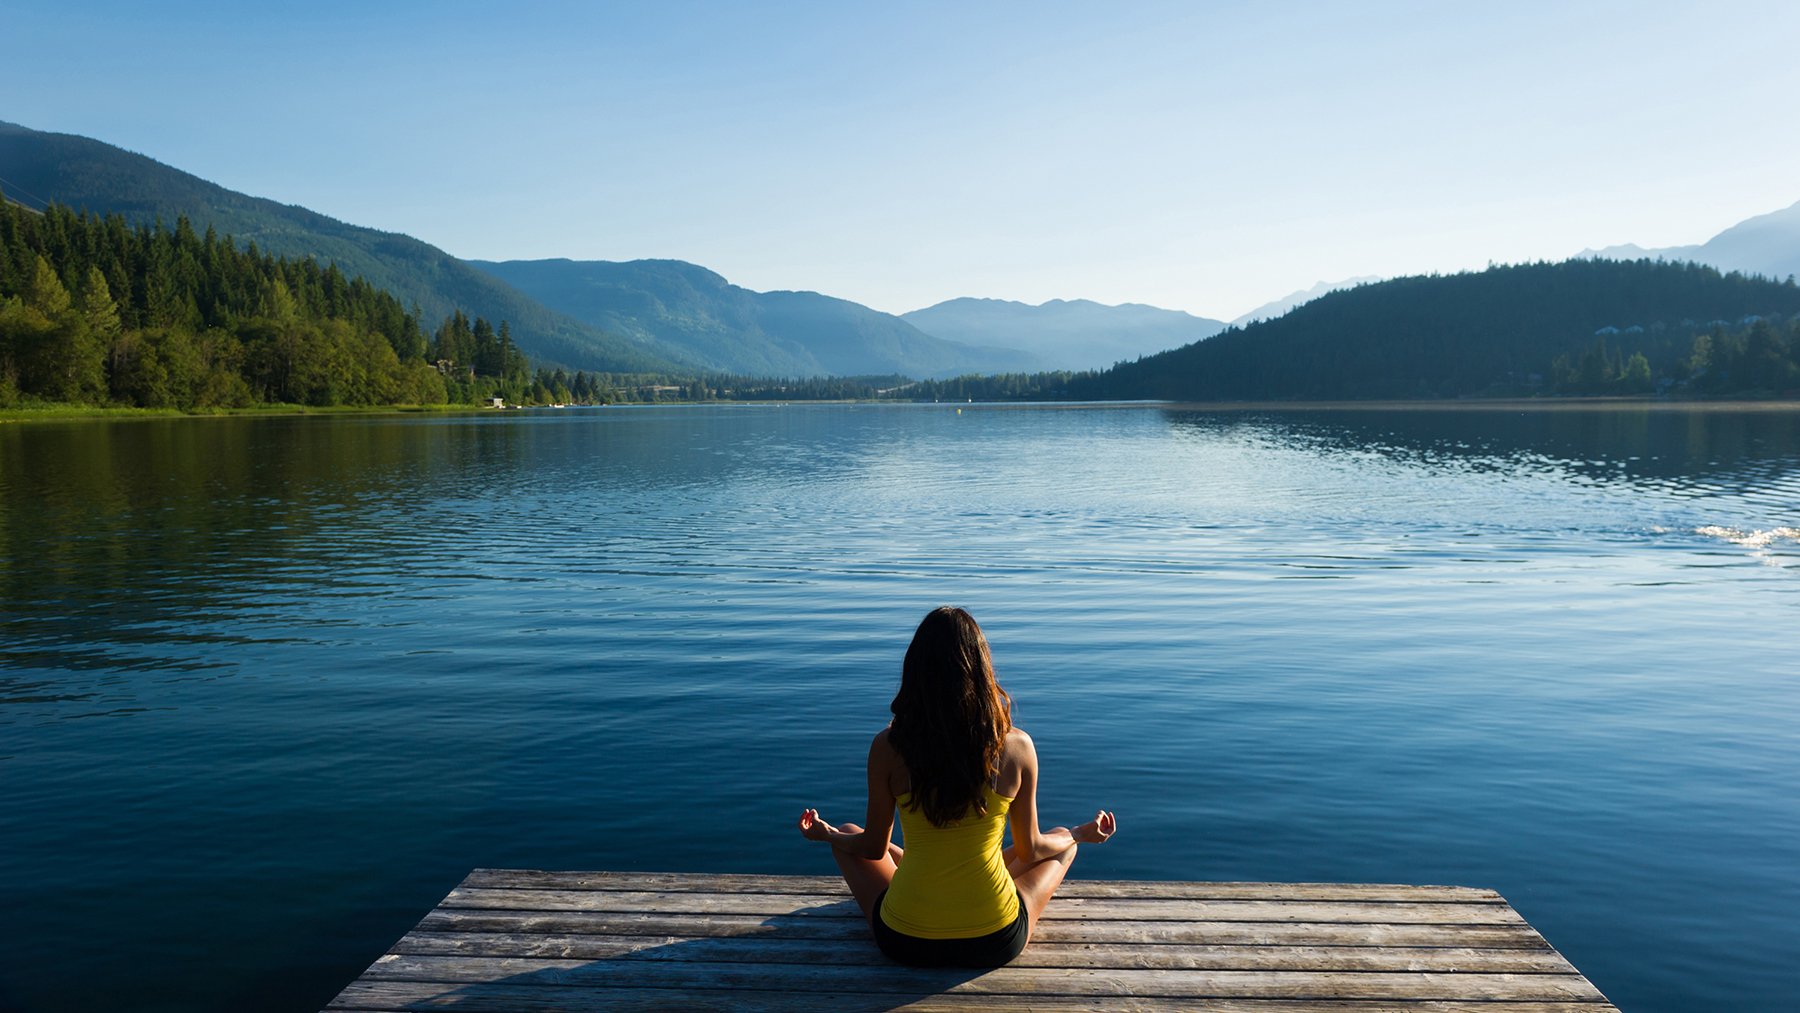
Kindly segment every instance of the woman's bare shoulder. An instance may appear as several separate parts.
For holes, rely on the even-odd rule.
[[[1035,745],[1030,735],[1021,729],[1014,727],[1007,733],[1002,749],[1002,756],[1009,760],[1024,763],[1035,758]]]
[[[869,767],[872,779],[879,779],[888,786],[889,792],[897,796],[909,790],[910,781],[904,758],[890,740],[889,729],[885,728],[874,736],[870,750]]]
[[[871,743],[871,754],[883,757],[898,757],[899,753],[889,737],[890,728],[886,727],[875,734]]]

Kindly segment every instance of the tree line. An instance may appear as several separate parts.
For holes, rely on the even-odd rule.
[[[587,377],[586,391],[581,387],[582,373],[570,379],[560,368],[553,372],[540,371],[533,403],[542,403],[547,396],[557,403],[628,403],[736,401],[870,400],[951,401],[1053,400],[1066,397],[1071,381],[1091,374],[1066,371],[965,376],[939,380],[916,380],[904,375],[793,378],[737,374],[709,374],[696,376],[595,373]]]
[[[40,213],[0,198],[0,407],[26,400],[189,409],[283,403],[315,406],[469,403],[491,396],[521,396],[531,385],[528,362],[512,341],[507,327],[456,312],[428,336],[418,306],[404,307],[392,294],[310,258],[277,258],[207,230],[199,235],[184,216],[171,228],[160,223],[131,226],[118,214],[101,215],[53,204]]]
[[[1488,396],[1684,394],[1702,396],[1730,396],[1754,393],[1795,394],[1800,387],[1800,315],[1785,317],[1774,311],[1733,322],[1714,320],[1703,326],[1688,320],[1611,337],[1600,335],[1546,361],[1493,376],[1466,392]],[[963,376],[938,380],[914,380],[906,376],[788,378],[723,374],[705,375],[578,373],[571,376],[561,369],[540,368],[512,401],[527,405],[746,401],[873,400],[928,402],[1185,399],[1201,397],[1145,384],[1113,388],[1124,363],[1110,371],[1056,371]],[[1212,395],[1223,399],[1246,399],[1240,388]],[[1381,396],[1358,392],[1340,395],[1349,398]],[[1443,396],[1434,390],[1411,396]]]
[[[1600,337],[1576,355],[1563,354],[1552,361],[1546,379],[1551,393],[1575,395],[1630,395],[1660,393],[1730,396],[1753,394],[1791,395],[1800,392],[1800,317],[1786,317],[1774,312],[1730,322],[1717,320],[1704,327],[1688,321],[1674,331],[1674,340],[1659,340],[1653,335],[1645,341]]]

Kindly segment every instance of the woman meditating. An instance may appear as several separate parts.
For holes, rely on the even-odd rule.
[[[1116,830],[1113,814],[1104,811],[1076,829],[1038,830],[1036,805],[1038,761],[1031,738],[1010,723],[1010,698],[995,682],[988,645],[973,617],[960,608],[938,608],[925,617],[906,652],[900,689],[892,704],[893,722],[874,737],[869,754],[867,828],[846,823],[834,828],[809,808],[798,823],[806,839],[831,843],[834,858],[869,922],[879,948],[894,961],[917,966],[998,967],[1016,957],[1029,941],[1044,910],[1076,855],[1078,843],[1102,843]],[[905,849],[890,843],[896,810],[904,833]],[[1001,849],[1002,834],[1010,818],[1013,846]]]

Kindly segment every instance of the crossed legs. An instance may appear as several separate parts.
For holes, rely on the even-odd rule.
[[[1027,940],[1033,938],[1040,917],[1063,880],[1078,851],[1078,845],[1073,843],[1062,851],[1033,863],[1027,864],[1017,859],[1011,846],[1002,850],[1002,856],[1027,909],[1029,923]],[[1067,832],[1065,827],[1052,828],[1049,833]]]
[[[890,842],[886,854],[880,860],[871,860],[852,855],[833,847],[831,853],[866,918],[871,918],[877,898],[887,889],[904,854],[902,847]],[[838,830],[851,834],[862,833],[862,827],[847,823],[838,826]]]
[[[1078,845],[1071,844],[1067,849],[1033,863],[1026,864],[1016,859],[1013,847],[1002,850],[1002,856],[1026,907],[1029,926],[1028,939],[1033,936],[1040,917],[1063,880],[1078,851]],[[887,853],[879,860],[864,859],[833,848],[832,855],[866,918],[871,918],[876,899],[887,889],[904,854],[902,847],[890,842]],[[847,833],[861,833],[861,828],[853,824],[841,824],[838,829]],[[1065,828],[1054,828],[1050,833],[1067,832]]]

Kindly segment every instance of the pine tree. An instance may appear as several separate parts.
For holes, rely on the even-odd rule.
[[[81,294],[80,310],[90,330],[97,339],[109,344],[118,337],[122,330],[117,305],[111,296],[110,288],[102,271],[96,266],[89,266]]]
[[[24,293],[26,305],[47,318],[53,318],[68,309],[71,301],[68,291],[47,259],[42,256],[35,256],[31,275]]]

